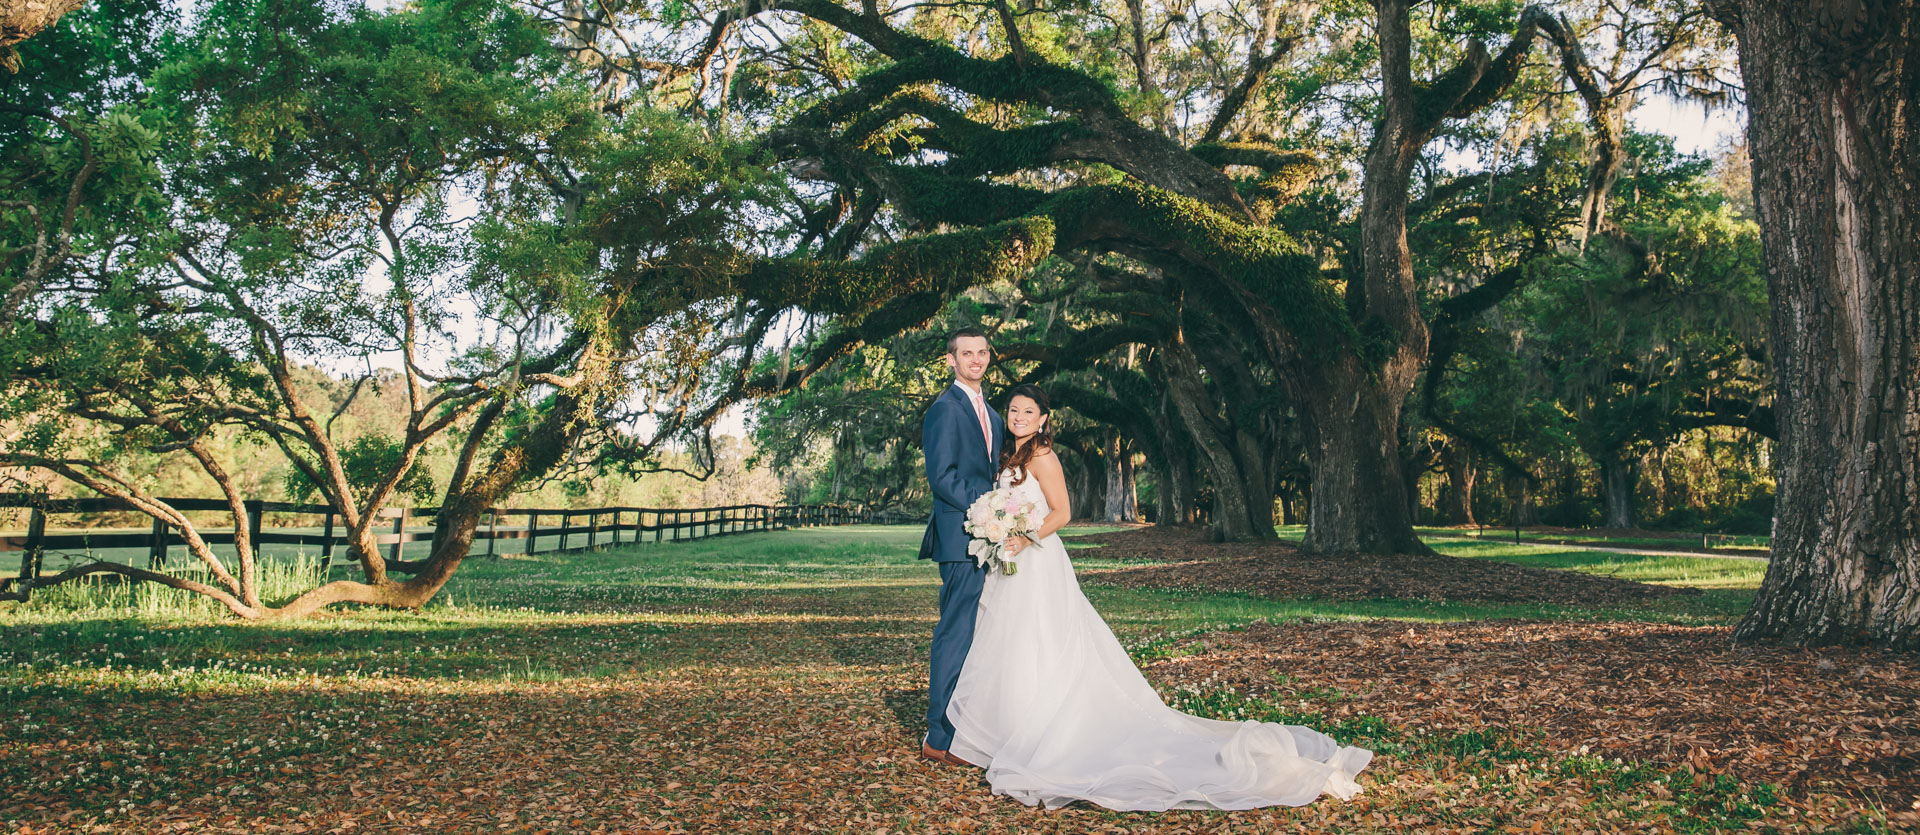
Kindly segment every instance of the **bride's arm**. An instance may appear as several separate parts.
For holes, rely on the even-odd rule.
[[[1033,541],[1041,540],[1055,533],[1071,520],[1071,509],[1063,471],[1058,457],[1050,449],[1040,451],[1034,455],[1026,467],[1029,477],[1036,479],[1050,510],[1031,541],[1021,537],[1014,538],[1011,544],[1019,546],[1013,550],[1015,554]]]

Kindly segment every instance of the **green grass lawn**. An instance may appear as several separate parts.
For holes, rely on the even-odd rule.
[[[1630,536],[1585,532],[1546,532],[1523,529],[1521,537],[1620,547],[1653,549],[1703,545],[1701,535],[1677,533],[1669,536]],[[1425,537],[1447,536],[1492,539],[1501,538],[1512,539],[1512,528],[1491,527],[1481,528],[1461,528],[1416,526],[1415,530]],[[1704,541],[1712,547],[1722,549],[1737,549],[1765,552],[1771,539],[1765,535],[1741,535],[1707,534]]]
[[[1394,831],[1370,815],[1415,815],[1423,793],[1499,794],[1484,806],[1572,798],[1565,819],[1611,830],[1609,813],[1655,825],[1709,830],[1764,819],[1770,812],[1715,796],[1691,806],[1636,807],[1595,783],[1613,776],[1574,776],[1565,762],[1535,751],[1527,767],[1556,778],[1517,778],[1510,765],[1440,739],[1416,742],[1411,729],[1342,724],[1346,736],[1401,753],[1363,802],[1253,812],[1128,815],[1076,808],[1047,814],[989,794],[974,773],[926,767],[911,756],[924,710],[924,658],[935,616],[937,573],[916,558],[920,528],[860,526],[755,534],[686,543],[630,545],[602,552],[470,560],[435,601],[416,613],[352,609],[292,623],[239,624],[161,587],[64,587],[40,592],[30,604],[0,604],[0,821],[38,831],[153,831],[172,821],[189,828],[353,825],[386,831],[742,831],[922,829],[961,816],[985,826],[1052,831],[1197,827],[1252,831],[1310,819],[1323,831]],[[1435,545],[1453,554],[1712,587],[1710,593],[1624,610],[1374,601],[1336,603],[1086,585],[1090,598],[1142,661],[1178,655],[1184,638],[1264,621],[1394,618],[1420,622],[1502,617],[1728,622],[1759,582],[1758,564],[1610,555],[1449,540]],[[1247,696],[1206,691],[1182,696],[1183,707],[1222,716],[1248,712]],[[1506,812],[1462,812],[1482,827],[1517,820]]]
[[[1668,536],[1636,536],[1578,531],[1548,532],[1531,529],[1522,529],[1522,539],[1548,539],[1556,541],[1625,548],[1658,549],[1679,546],[1699,546],[1702,541],[1697,534],[1675,534]],[[1513,542],[1513,529],[1500,527],[1466,528],[1431,526],[1415,526],[1415,530],[1423,539],[1466,538],[1491,541],[1498,540]],[[1754,551],[1763,555],[1771,539],[1764,535],[1734,535],[1710,534],[1708,539],[1712,548]],[[1277,525],[1276,530],[1282,539],[1297,541],[1304,536],[1306,525]]]

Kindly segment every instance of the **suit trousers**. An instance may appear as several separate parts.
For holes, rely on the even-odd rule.
[[[929,707],[927,744],[938,750],[947,750],[956,730],[945,714],[973,640],[979,600],[984,584],[986,569],[969,559],[938,562],[942,583],[939,599],[939,619],[935,628],[930,653]]]

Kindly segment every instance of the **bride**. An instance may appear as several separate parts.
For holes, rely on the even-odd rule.
[[[1069,504],[1061,464],[1050,448],[1048,399],[1038,387],[1025,384],[1012,389],[1005,425],[1016,443],[1004,456],[998,486],[1012,485],[1038,503],[1045,516],[1036,542],[1017,537],[1006,543],[1019,557],[1017,574],[988,573],[980,600],[976,633],[946,714],[957,731],[949,753],[983,767],[995,793],[1054,809],[1082,799],[1114,810],[1231,809],[1308,804],[1324,792],[1346,799],[1361,791],[1354,779],[1372,758],[1370,750],[1344,746],[1309,728],[1271,723],[1217,721],[1184,714],[1165,705],[1081,591],[1058,531],[1069,519]]]

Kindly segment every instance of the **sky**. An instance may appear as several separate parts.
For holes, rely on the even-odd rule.
[[[1632,119],[1642,128],[1674,137],[1677,151],[1704,155],[1712,153],[1744,129],[1744,109],[1727,108],[1711,111],[1699,103],[1662,96],[1651,97],[1632,112]]]

